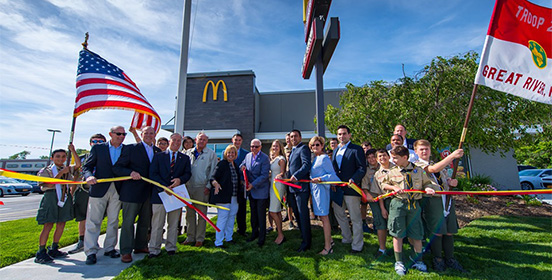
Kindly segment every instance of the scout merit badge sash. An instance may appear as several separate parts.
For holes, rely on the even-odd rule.
[[[66,188],[68,188],[68,186],[67,185],[55,184],[56,193],[58,202],[57,203],[58,207],[63,207],[67,198],[67,192]],[[57,167],[54,163],[49,167],[51,168],[53,177],[55,178],[59,172]],[[66,178],[66,175],[61,176]],[[67,179],[65,178],[60,178],[63,179]]]

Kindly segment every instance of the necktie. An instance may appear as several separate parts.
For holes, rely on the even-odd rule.
[[[170,169],[171,174],[173,173],[176,159],[176,154],[175,152],[171,152],[171,156]]]

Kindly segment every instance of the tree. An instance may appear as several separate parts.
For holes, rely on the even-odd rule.
[[[9,159],[13,159],[18,160],[26,159],[26,158],[30,153],[29,151],[25,151],[24,149],[24,151],[17,153],[13,155],[9,156]]]
[[[340,109],[329,105],[326,111],[326,122],[329,129],[334,132],[342,123],[351,127],[353,141],[358,142],[368,140],[376,147],[383,147],[388,144],[395,125],[400,123],[406,126],[409,138],[428,139],[436,147],[456,146],[459,141],[473,86],[474,77],[477,71],[478,53],[470,52],[449,58],[437,57],[413,77],[403,77],[396,82],[374,81],[360,87],[348,83],[346,92],[340,98]],[[527,135],[538,126],[552,122],[552,106],[527,100],[508,94],[479,86],[468,129],[466,144],[472,147],[478,147],[487,152],[505,151],[523,145]]]
[[[76,149],[77,155],[80,156],[88,154],[90,151],[86,149],[84,149],[78,148],[80,149]]]
[[[529,165],[534,166],[538,168],[552,168],[552,124],[550,125],[544,125],[542,128],[542,132],[534,135],[530,135],[526,137],[525,142],[531,143],[530,144],[516,148],[514,155],[518,162],[518,164]]]

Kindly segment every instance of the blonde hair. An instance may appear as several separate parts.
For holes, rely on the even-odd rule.
[[[236,153],[236,157],[238,152],[236,147],[237,146],[235,146],[231,144],[229,145],[225,148],[225,149],[223,153],[223,158],[224,160],[228,160],[227,158],[227,154],[232,150]]]
[[[416,140],[413,145],[414,149],[415,149],[419,146],[426,146],[431,148],[431,145],[429,141],[424,139],[418,139],[420,140]]]
[[[313,145],[316,141],[320,142],[322,146],[323,149],[325,144],[325,139],[323,137],[319,136],[315,136],[311,138],[309,142],[309,147]]]
[[[270,150],[270,158],[274,158],[279,155],[284,156],[285,159],[286,157],[283,144],[277,139],[272,142]],[[278,143],[279,149],[279,154],[275,156],[274,156],[272,148],[272,146],[274,143]]]

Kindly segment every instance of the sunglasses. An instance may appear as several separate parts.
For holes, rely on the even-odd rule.
[[[317,144],[313,144],[310,146],[316,146],[317,147],[322,145],[319,143],[315,143]]]
[[[258,146],[253,145],[249,146],[252,148],[258,148],[261,146],[256,145]]]
[[[124,133],[118,132],[111,132],[114,134],[118,136],[122,136],[121,135],[125,136],[128,134],[126,133],[122,132]]]
[[[106,141],[102,140],[91,140],[91,143],[96,144],[104,143]]]

